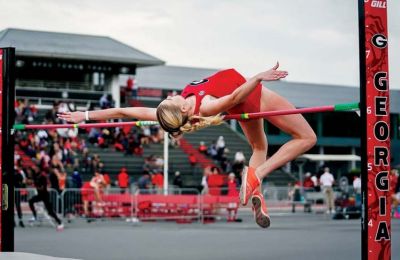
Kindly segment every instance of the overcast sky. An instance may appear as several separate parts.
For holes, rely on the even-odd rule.
[[[223,68],[234,67],[247,76],[251,76],[270,67],[279,59],[282,68],[289,71],[288,81],[322,83],[358,86],[358,35],[357,0],[223,0],[76,0],[0,0],[0,28],[19,28],[110,36],[166,61],[168,65],[176,65],[212,68]],[[391,88],[400,89],[400,20],[399,16],[400,0],[388,0],[390,83]]]

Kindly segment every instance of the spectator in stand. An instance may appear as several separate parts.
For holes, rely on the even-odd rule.
[[[314,183],[311,178],[311,173],[309,172],[308,171],[305,175],[304,181],[303,182],[303,186],[305,191],[314,191]]]
[[[157,171],[151,176],[153,186],[155,189],[157,194],[162,194],[164,182],[164,177],[162,173],[158,171]]]
[[[225,146],[225,141],[223,136],[219,136],[219,138],[217,140],[216,144],[217,156],[217,160],[221,160],[224,154]]]
[[[239,195],[238,187],[238,183],[236,180],[235,174],[232,171],[228,176],[228,184],[227,182],[228,187],[228,191],[227,196],[236,197],[236,199]],[[236,220],[237,218],[237,214],[238,208],[237,203],[229,203],[228,206],[228,214],[229,214],[228,218],[228,222],[231,222]]]
[[[51,110],[47,112],[45,116],[46,120],[52,123],[60,123],[61,121],[57,116],[57,115],[59,112],[59,108],[60,102],[58,101],[54,101],[53,104],[53,106]]]
[[[189,162],[191,166],[191,170],[193,175],[195,175],[196,171],[196,166],[198,162],[196,157],[192,152],[189,156]]]
[[[221,195],[221,187],[222,187],[224,183],[224,179],[222,175],[220,173],[218,168],[214,166],[212,167],[211,168],[211,172],[207,179],[209,191],[209,194],[214,195]]]
[[[150,132],[151,136],[150,137],[152,142],[155,143],[160,143],[160,141],[164,138],[160,138],[159,131],[160,133],[160,126],[158,125],[153,125],[151,126],[150,127]]]
[[[129,176],[125,167],[122,167],[118,175],[118,185],[120,189],[120,193],[122,194],[127,192],[128,191],[129,183],[130,183]]]
[[[148,189],[150,188],[151,184],[150,176],[148,171],[144,171],[142,176],[138,179],[138,188],[140,189],[140,193],[144,194],[148,193]]]
[[[66,186],[67,179],[67,175],[65,171],[59,171],[57,177],[59,182],[59,186],[60,192],[63,192],[65,190]]]
[[[201,141],[199,146],[198,150],[200,153],[207,154],[207,146],[206,146],[204,141]]]
[[[102,174],[104,179],[104,189],[106,193],[107,194],[108,194],[111,187],[111,181],[112,183],[110,175],[106,172],[104,170],[103,166],[100,167],[102,168],[99,168],[99,170]],[[104,164],[100,164],[102,165]]]
[[[149,127],[147,126],[143,126],[145,127],[142,127],[140,131],[141,131],[141,136],[140,141],[141,145],[149,145],[151,138],[151,132]]]
[[[209,190],[208,185],[208,178],[210,174],[210,169],[209,167],[205,167],[203,171],[203,174],[201,182],[202,190],[202,194],[208,194]]]
[[[75,168],[73,173],[72,176],[72,188],[75,188],[80,189],[82,186],[82,179],[79,172],[77,168]]]
[[[316,174],[313,174],[311,177],[311,179],[313,183],[314,189],[316,192],[320,192],[320,187],[318,182],[318,178],[317,178]]]
[[[126,104],[129,106],[131,106],[131,99],[133,95],[134,80],[133,80],[131,76],[129,76],[126,82],[126,91],[125,95],[126,99]],[[136,98],[136,97],[137,96],[133,97]]]
[[[164,159],[160,156],[156,156],[155,163],[156,170],[157,169],[162,169],[164,164]]]
[[[216,142],[214,140],[213,144],[212,142],[208,148],[207,152],[210,157],[214,160],[217,160],[217,156],[218,154],[216,146]]]
[[[91,162],[90,168],[90,172],[94,173],[94,172],[99,170],[101,167],[100,168],[101,164],[100,156],[98,154],[94,154],[92,159]]]
[[[173,182],[173,185],[179,188],[183,188],[183,181],[179,171],[177,171],[176,170],[175,175]]]
[[[82,169],[84,172],[85,173],[89,173],[91,170],[92,161],[92,157],[89,153],[89,149],[88,148],[84,148],[82,153],[82,157],[81,162]]]
[[[334,200],[335,200],[334,196],[334,192],[332,187],[335,182],[335,180],[328,167],[324,167],[324,172],[321,176],[320,179],[320,183],[322,187],[322,190],[325,195],[325,202],[327,205],[327,212],[328,214],[333,213],[335,213],[335,209]]]
[[[287,189],[288,193],[287,192],[288,198],[289,201],[293,201],[294,197],[294,188],[292,184],[292,183],[289,182],[288,185]]]
[[[232,196],[236,197],[239,196],[238,187],[238,183],[236,179],[235,175],[232,171],[228,176],[228,196]]]
[[[353,182],[353,187],[355,195],[355,205],[357,206],[361,206],[362,202],[361,197],[361,186],[362,186],[361,182],[361,178],[359,176],[355,176]]]
[[[101,109],[106,109],[114,107],[114,102],[112,98],[112,95],[110,94],[105,93],[100,99],[99,102],[99,106],[100,104]]]
[[[123,143],[124,135],[123,133],[119,133],[115,140],[114,145],[115,150],[121,152],[125,150]]]
[[[241,172],[246,162],[246,159],[242,151],[240,150],[235,153],[233,165],[234,170]]]
[[[223,172],[231,172],[232,170],[232,164],[230,160],[228,159],[229,149],[227,148],[225,148],[223,154],[220,159],[219,163],[220,167],[221,168]]]
[[[98,142],[98,138],[100,137],[100,133],[99,129],[95,128],[91,128],[88,135],[88,139],[90,143],[94,144]]]

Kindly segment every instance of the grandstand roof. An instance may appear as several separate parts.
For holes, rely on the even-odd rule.
[[[141,87],[145,87],[157,89],[182,90],[187,84],[193,81],[198,79],[202,79],[215,73],[219,70],[218,69],[196,68],[192,67],[174,66],[151,66],[151,67],[136,69],[138,84]]]
[[[352,86],[344,86],[323,84],[305,83],[299,83],[283,80],[276,82],[263,82],[263,85],[285,97],[297,107],[307,107],[356,102],[359,100],[359,88]],[[138,85],[141,87],[176,90],[181,90],[189,83],[194,80],[198,80],[209,76],[218,71],[218,69],[195,68],[174,66],[154,66],[150,67],[137,69],[137,75]],[[391,113],[400,113],[400,90],[391,90],[390,106]]]
[[[136,64],[140,66],[159,65],[164,64],[164,61],[118,41],[110,37],[78,34],[39,31],[9,28],[0,32],[0,46],[5,47],[15,47],[17,56],[41,57],[67,59],[72,59],[96,61],[130,64]]]

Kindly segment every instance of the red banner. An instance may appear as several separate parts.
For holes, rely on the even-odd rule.
[[[367,230],[368,238],[368,259],[374,259],[385,260],[391,258],[391,244],[390,221],[391,208],[389,175],[390,173],[390,121],[389,104],[388,57],[387,6],[386,0],[381,1],[373,0],[364,0],[365,24],[365,45],[366,93],[365,97],[366,111],[366,130],[367,167],[368,171],[366,204],[367,209],[365,219],[368,226]]]

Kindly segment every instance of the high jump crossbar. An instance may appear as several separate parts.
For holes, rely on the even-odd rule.
[[[340,104],[325,106],[321,106],[305,108],[271,111],[252,113],[235,114],[229,115],[225,115],[223,119],[228,120],[233,119],[238,120],[257,119],[264,118],[272,116],[287,115],[296,114],[315,113],[324,112],[347,111],[354,111],[359,110],[359,103],[346,103],[344,104]],[[95,128],[114,127],[135,126],[139,127],[146,126],[156,125],[159,123],[156,121],[134,121],[130,122],[122,122],[102,123],[62,124],[45,124],[37,125],[15,124],[13,128],[15,130],[40,129],[49,129],[72,128],[74,129],[79,128]]]

